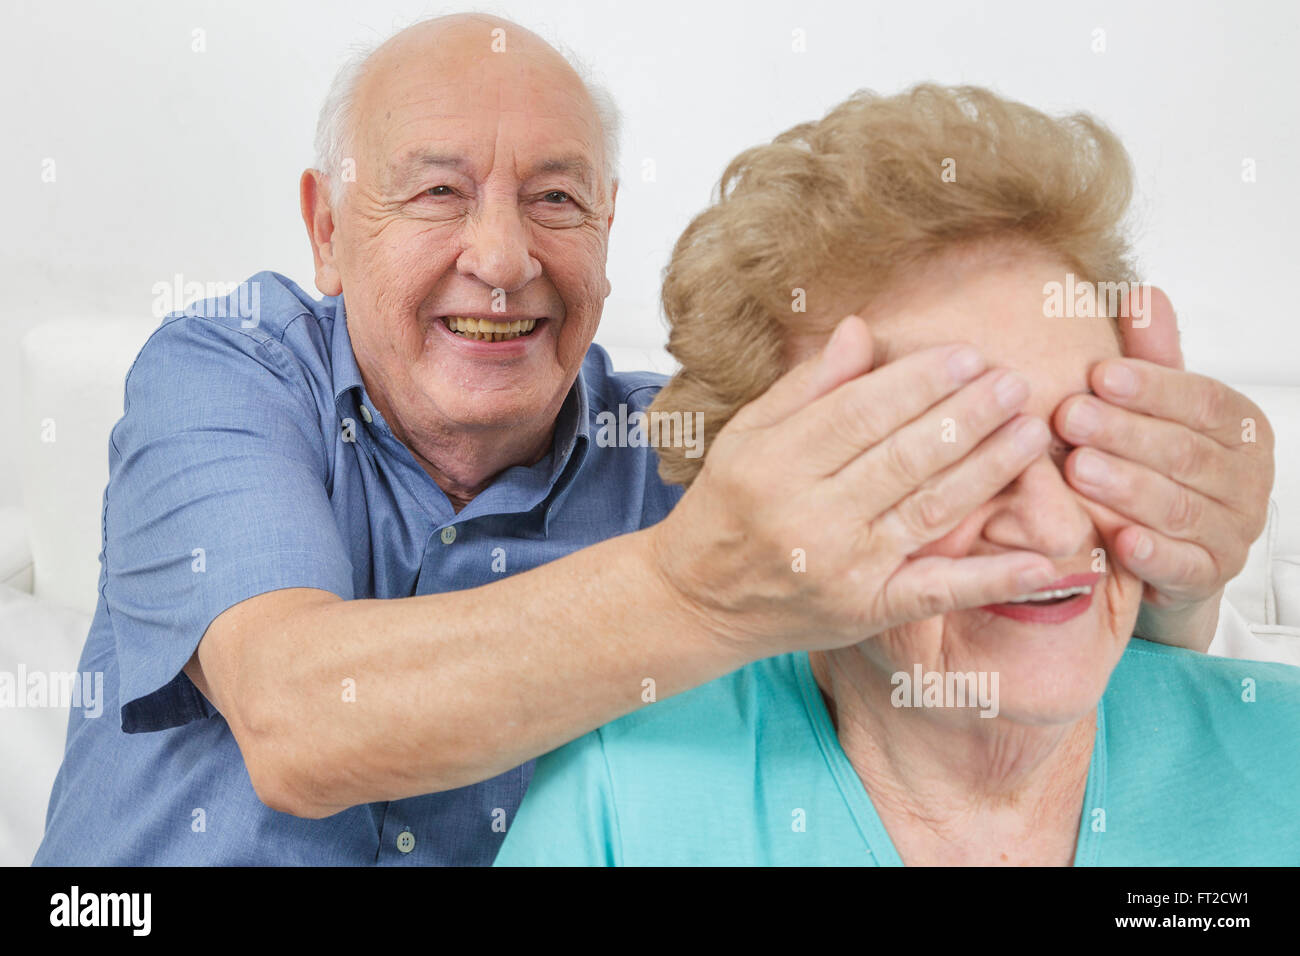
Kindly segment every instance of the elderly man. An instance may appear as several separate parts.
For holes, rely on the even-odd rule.
[[[614,372],[593,339],[606,295],[605,258],[616,193],[614,111],[554,49],[510,22],[468,14],[428,21],[400,33],[340,79],[322,115],[319,168],[303,174],[300,194],[323,302],[269,272],[257,275],[261,312],[250,320],[224,304],[166,320],[143,348],[126,381],[125,414],[112,433],[99,604],[80,668],[105,672],[106,720],[73,715],[37,864],[489,864],[528,785],[534,758],[634,709],[779,653],[846,646],[899,623],[1021,596],[1059,578],[1052,556],[1024,550],[960,558],[910,557],[899,541],[935,542],[1038,458],[1050,435],[1044,420],[1017,418],[1028,388],[1015,373],[995,374],[972,347],[937,346],[875,371],[867,328],[848,323],[832,345],[735,418],[685,497],[658,479],[653,451],[594,440],[601,415],[646,408],[664,379]],[[1094,368],[1095,399],[1071,398],[1055,411],[1055,430],[1077,445],[1070,480],[1123,517],[1107,549],[1145,582],[1144,635],[1210,643],[1222,592],[1261,529],[1271,474],[1271,440],[1260,410],[1219,384],[1131,357]],[[970,432],[957,444],[909,429],[898,376],[930,405],[946,400]],[[1177,364],[1171,313],[1164,301],[1130,354]],[[1228,448],[1210,436],[1244,416],[1260,422],[1259,444]],[[1107,467],[1114,480],[1083,484],[1083,455]],[[1224,484],[1236,493],[1225,503],[1204,491]],[[903,536],[859,532],[881,526],[908,529]]]

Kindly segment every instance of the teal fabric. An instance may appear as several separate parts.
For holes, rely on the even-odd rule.
[[[764,660],[695,690],[652,704],[542,757],[495,865],[903,865],[837,738],[805,653]],[[1300,865],[1300,668],[1206,656],[1133,638],[1112,675],[1097,711],[1096,740],[1079,827],[1075,865]]]

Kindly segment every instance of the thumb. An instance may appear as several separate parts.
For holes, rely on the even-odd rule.
[[[1184,370],[1184,362],[1180,344],[1176,317],[1171,301],[1162,290],[1154,286],[1132,286],[1121,308],[1119,321],[1124,357],[1140,359],[1178,370]]]

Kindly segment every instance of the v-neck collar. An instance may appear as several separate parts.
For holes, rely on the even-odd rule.
[[[860,778],[842,748],[812,670],[808,652],[794,654],[794,665],[804,705],[813,725],[820,750],[865,843],[865,852],[879,866],[900,866],[904,865]],[[1096,733],[1073,862],[1074,866],[1095,866],[1100,851],[1101,837],[1105,830],[1104,801],[1107,779],[1104,697],[1098,703],[1096,713]]]

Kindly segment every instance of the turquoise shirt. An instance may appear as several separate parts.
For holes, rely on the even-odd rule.
[[[899,855],[837,738],[805,652],[761,661],[673,699],[652,703],[543,757],[495,865],[902,865]],[[1126,649],[1097,708],[1096,737],[1078,833],[1074,865],[1300,865],[1300,668],[1207,656],[1134,638]]]

